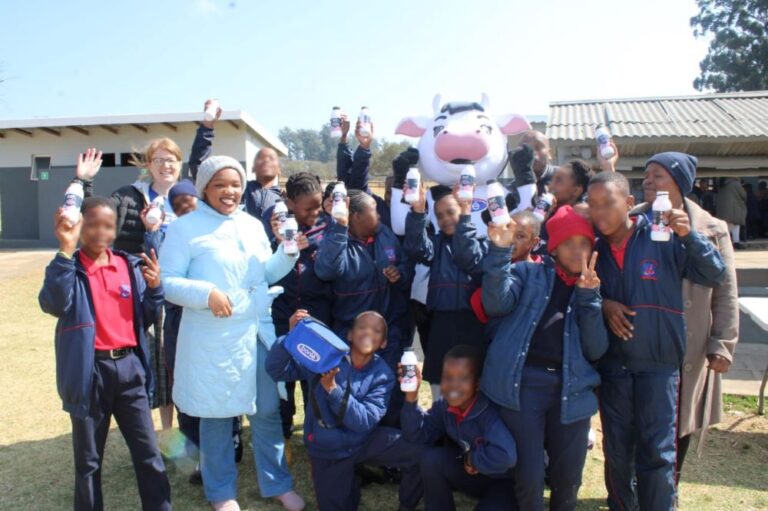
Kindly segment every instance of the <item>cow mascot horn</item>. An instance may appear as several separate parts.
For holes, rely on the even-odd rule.
[[[470,163],[475,167],[477,183],[472,210],[473,222],[482,235],[486,230],[481,214],[487,207],[487,198],[486,182],[496,178],[503,172],[509,158],[507,151],[507,137],[527,131],[531,129],[529,122],[520,114],[510,114],[495,116],[490,113],[488,96],[483,92],[480,102],[450,102],[443,104],[438,93],[433,100],[433,113],[431,117],[411,116],[402,119],[396,129],[396,134],[419,138],[417,149],[410,148],[395,159],[393,166],[395,176],[392,198],[392,227],[397,234],[404,235],[404,225],[409,206],[401,201],[404,177],[409,167],[417,164],[422,174],[429,180],[451,187],[456,183],[463,168]],[[507,201],[515,211],[524,209],[530,204],[535,191],[535,181],[530,162],[526,162],[524,176],[514,167],[516,190],[506,190],[514,199]],[[430,191],[427,197],[430,213],[434,202]],[[437,227],[436,219],[430,214],[433,224]]]

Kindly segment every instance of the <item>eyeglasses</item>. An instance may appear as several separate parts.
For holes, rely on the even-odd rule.
[[[173,158],[152,158],[151,161],[152,164],[157,166],[161,166],[166,164],[173,165],[180,163],[177,159]]]

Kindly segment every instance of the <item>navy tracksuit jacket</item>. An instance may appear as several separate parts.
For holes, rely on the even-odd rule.
[[[319,244],[315,261],[315,273],[319,279],[331,282],[335,300],[332,313],[333,319],[333,328],[340,337],[345,338],[348,330],[359,313],[370,310],[377,311],[387,319],[389,330],[388,344],[382,354],[391,368],[396,366],[402,343],[402,325],[406,321],[410,283],[413,277],[413,265],[407,259],[398,239],[389,228],[381,223],[373,240],[362,241],[350,236],[347,228],[333,221],[324,238]],[[383,270],[392,265],[396,266],[402,276],[398,282],[391,284],[383,274]]]
[[[612,510],[650,509],[657,510],[673,509],[675,500],[676,428],[679,370],[684,358],[686,337],[683,314],[682,279],[686,278],[697,284],[710,287],[717,285],[723,278],[725,269],[722,257],[708,240],[694,231],[684,238],[674,236],[670,242],[653,242],[650,237],[650,224],[644,216],[637,216],[635,229],[626,245],[623,268],[619,268],[606,239],[599,239],[595,247],[599,254],[596,270],[602,281],[601,291],[605,299],[619,301],[638,314],[629,318],[634,326],[633,336],[627,342],[611,334],[609,350],[597,366],[603,380],[600,390],[600,410],[603,424],[608,504]]]

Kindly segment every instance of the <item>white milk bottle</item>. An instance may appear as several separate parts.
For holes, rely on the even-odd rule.
[[[420,173],[416,167],[410,167],[410,168],[406,176],[404,199],[407,203],[412,204],[419,200],[421,180],[420,182]]]
[[[672,232],[671,228],[666,222],[664,218],[664,214],[672,209],[672,205],[667,192],[658,191],[656,195],[656,199],[653,203],[652,208],[653,223],[651,227],[651,238],[653,241],[664,242],[670,241]]]
[[[285,225],[284,237],[283,241],[284,253],[288,255],[293,255],[298,254],[299,250],[297,241],[298,227],[295,217],[291,215],[286,218]]]
[[[413,348],[411,347],[405,348],[400,362],[402,370],[401,391],[406,392],[414,392],[418,389],[417,366],[418,360]]]
[[[487,195],[488,209],[494,224],[499,226],[508,224],[511,219],[509,212],[506,206],[504,187],[496,180],[489,180],[487,183]]]
[[[458,198],[462,200],[472,200],[474,197],[474,190],[476,182],[476,172],[473,164],[469,164],[464,167],[460,173],[458,185]]]
[[[65,192],[65,196],[63,204],[64,211],[63,213],[73,227],[78,222],[81,208],[84,197],[84,193],[83,184],[76,182],[70,184]]]
[[[348,217],[348,210],[346,202],[347,192],[345,185],[341,183],[336,184],[333,190],[332,197],[332,218]]]

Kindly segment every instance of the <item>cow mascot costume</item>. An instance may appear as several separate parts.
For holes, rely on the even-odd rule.
[[[515,190],[506,190],[508,210],[513,213],[530,207],[536,193],[536,181],[532,166],[534,155],[531,148],[524,146],[507,154],[507,137],[524,132],[532,128],[524,117],[516,114],[493,116],[489,113],[489,99],[484,93],[481,102],[452,102],[441,104],[441,95],[434,96],[432,117],[407,117],[401,120],[395,133],[415,138],[420,136],[417,148],[410,148],[402,153],[393,161],[394,179],[392,193],[391,211],[392,228],[396,234],[403,235],[405,231],[405,220],[410,206],[402,200],[405,177],[410,167],[417,165],[425,178],[450,187],[457,183],[460,173],[465,166],[471,164],[475,167],[477,184],[472,207],[472,219],[480,235],[485,235],[486,227],[481,214],[488,208],[486,182],[498,178],[510,160],[515,178]],[[427,195],[429,217],[437,230],[437,223],[433,211],[434,200],[430,191]]]

